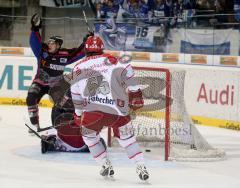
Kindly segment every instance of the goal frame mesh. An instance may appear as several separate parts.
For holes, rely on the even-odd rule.
[[[150,91],[159,92],[158,90],[155,90],[156,86],[153,82],[148,82],[149,75],[154,75],[151,77],[159,79],[164,82],[160,83],[159,88],[164,87],[164,90],[160,90],[160,95],[161,97],[157,99],[164,101],[163,105],[153,109],[152,112],[163,112],[164,116],[158,120],[145,122],[151,128],[152,123],[161,122],[164,129],[163,134],[155,137],[151,137],[151,132],[150,135],[137,136],[137,140],[144,146],[151,147],[159,142],[164,144],[158,147],[160,152],[164,149],[164,160],[167,161],[171,160],[180,161],[213,161],[225,159],[225,152],[222,150],[211,146],[198,130],[187,111],[184,98],[185,70],[172,68],[163,68],[158,65],[149,63],[147,66],[139,65],[133,66],[136,74],[140,76],[139,85],[149,87]],[[182,128],[189,128],[188,133],[185,137],[171,134],[171,130],[179,126],[185,126]],[[146,105],[148,105],[149,100],[156,100],[155,96],[148,95],[149,90],[143,89],[143,97],[145,93]],[[108,146],[111,147],[114,143],[112,137],[112,131],[110,127],[108,130]],[[135,123],[139,120],[142,123],[141,119],[134,118],[134,113],[129,113],[133,116]],[[150,110],[145,106],[146,108],[143,107],[142,112]],[[139,112],[141,118],[141,108]],[[146,75],[146,81],[143,79]],[[144,71],[140,72],[136,73],[136,71]],[[144,145],[145,143],[151,145]],[[136,111],[136,115],[139,111]]]
[[[170,70],[166,68],[150,67],[137,66],[133,66],[133,68],[134,70],[157,71],[164,73],[166,78],[165,83],[166,84],[165,91],[165,95],[166,99],[165,104],[165,130],[164,135],[165,133],[164,149],[165,153],[164,157],[165,161],[167,161],[169,160],[170,148],[170,119],[171,95],[171,75]],[[111,128],[108,128],[108,147],[111,147],[112,145],[112,132]]]

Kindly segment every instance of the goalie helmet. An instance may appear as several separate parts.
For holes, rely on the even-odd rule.
[[[96,36],[92,36],[88,37],[88,38],[85,43],[85,53],[89,53],[94,52],[99,53],[103,52],[104,45],[103,42],[100,37]]]
[[[59,44],[61,46],[63,44],[63,40],[61,36],[51,36],[48,40],[48,44],[50,42],[54,42]]]

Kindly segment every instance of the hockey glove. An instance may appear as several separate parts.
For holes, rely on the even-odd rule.
[[[41,27],[42,22],[40,17],[37,13],[33,15],[31,19],[31,26],[32,24],[31,30],[34,31],[39,31],[39,30]]]
[[[129,107],[134,111],[143,107],[144,103],[143,96],[142,98],[142,93],[140,89],[137,89],[139,90],[132,92],[134,91],[129,91],[128,95],[129,97]]]
[[[81,126],[81,116],[78,116],[75,112],[74,115],[74,122],[76,126]]]

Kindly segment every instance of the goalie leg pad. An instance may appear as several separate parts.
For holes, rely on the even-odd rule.
[[[97,163],[99,163],[101,166],[103,163],[103,162],[107,157],[107,152],[105,147],[101,141],[100,140],[100,135],[95,134],[97,133],[91,133],[93,134],[85,135],[84,134],[83,139],[86,144],[89,148],[91,155],[93,156]]]
[[[66,143],[72,147],[77,148],[82,148],[85,144],[83,140],[81,132],[81,129],[82,128],[69,125],[64,125],[66,126],[62,126],[58,127],[57,132],[58,137],[64,142]]]
[[[70,152],[89,152],[89,150],[87,146],[86,144],[85,146],[85,144],[80,147],[74,147],[70,145],[66,142],[62,140],[60,139],[62,138],[57,137],[56,145],[56,149],[57,151]]]

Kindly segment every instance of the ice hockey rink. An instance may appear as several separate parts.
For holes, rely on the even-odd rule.
[[[150,153],[146,153],[146,164],[150,173],[150,180],[146,183],[140,181],[135,172],[135,166],[129,161],[124,153],[115,151],[114,149],[110,149],[110,157],[114,166],[115,172],[115,178],[112,180],[103,179],[99,174],[100,167],[93,160],[89,154],[73,153],[63,153],[57,152],[55,153],[41,154],[40,149],[40,142],[38,138],[28,134],[27,129],[24,125],[24,120],[27,110],[25,106],[0,106],[0,178],[0,188],[8,188],[12,187],[17,188],[38,188],[55,187],[59,188],[64,187],[76,187],[80,188],[97,187],[119,187],[123,188],[132,187],[142,187],[177,188],[181,187],[188,188],[240,188],[240,176],[239,172],[240,166],[240,133],[236,131],[210,127],[199,126],[198,128],[205,138],[214,146],[225,150],[227,156],[225,160],[212,162],[166,162],[161,159],[152,158]],[[40,108],[40,121],[46,123],[50,117],[50,109],[46,108]]]

